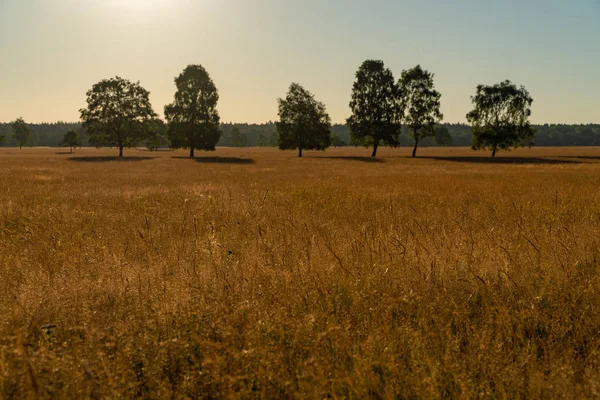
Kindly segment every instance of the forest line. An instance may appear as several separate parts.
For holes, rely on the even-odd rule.
[[[537,132],[535,146],[600,146],[600,124],[533,124]],[[274,122],[256,123],[221,123],[222,135],[216,147],[277,147],[276,136],[276,127]],[[59,121],[46,123],[26,123],[32,135],[28,146],[58,147],[65,133],[70,130],[78,132],[83,147],[90,147],[89,139],[84,133],[80,122],[66,122]],[[420,144],[424,147],[440,146],[453,147],[470,147],[472,138],[470,125],[462,123],[443,123],[440,125],[448,129],[451,139],[450,143],[437,143],[434,138],[428,138]],[[347,124],[332,124],[333,145],[337,147],[353,146]],[[0,147],[16,147],[17,143],[12,137],[11,123],[0,123],[0,136],[5,136],[5,141]],[[408,135],[407,129],[404,127],[400,147],[412,147],[414,143]],[[165,133],[157,139],[161,147],[168,148],[168,139]],[[145,147],[151,142],[142,141],[137,145]],[[239,136],[232,135],[235,127],[239,132]]]

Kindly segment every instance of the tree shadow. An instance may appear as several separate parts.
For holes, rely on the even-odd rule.
[[[219,164],[253,164],[255,161],[252,159],[247,158],[229,157],[222,157],[218,156],[210,157],[192,157],[194,158],[179,156],[174,156],[173,159],[183,159],[192,160],[198,163],[203,163],[212,164],[210,163]]]
[[[67,160],[78,162],[115,162],[113,161],[120,162],[129,162],[144,161],[153,159],[155,157],[128,157],[106,156],[89,156],[85,157],[72,157]]]
[[[493,157],[489,156],[485,157],[481,156],[470,157],[460,156],[455,157],[447,156],[423,156],[415,158],[436,160],[439,161],[445,161],[463,163],[488,164],[520,164],[525,165],[530,164],[547,165],[570,164],[581,164],[581,162],[573,160],[554,159],[534,157]],[[408,159],[413,157],[404,157]]]
[[[600,156],[559,156],[559,158],[577,159],[586,160],[595,160],[600,161]]]
[[[317,157],[319,158],[336,160],[340,160],[355,161],[369,163],[384,163],[385,161],[379,158],[362,156],[324,156],[322,157]]]
[[[165,148],[159,148],[151,150],[146,148],[141,149],[141,148],[136,149],[137,151],[144,152],[156,153],[163,152],[172,152],[176,151],[174,149],[163,147]]]
[[[55,152],[56,155],[63,155],[74,154],[74,153],[67,151],[58,151],[60,152]]]

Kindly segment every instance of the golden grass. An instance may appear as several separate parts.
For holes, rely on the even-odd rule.
[[[186,153],[126,150],[126,156],[153,158],[119,161],[100,157],[113,156],[116,150],[79,150],[74,154],[56,154],[57,149],[2,149],[0,158],[0,398],[170,398],[226,397],[305,398],[445,398],[597,397],[600,391],[600,148],[526,149],[501,154],[495,162],[488,162],[488,153],[475,153],[467,149],[419,149],[420,159],[407,158],[411,149],[383,149],[378,163],[369,159],[370,150],[361,148],[308,152],[304,159],[272,149],[219,149],[196,161],[178,157]]]

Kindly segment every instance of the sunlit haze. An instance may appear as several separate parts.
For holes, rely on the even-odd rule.
[[[283,97],[291,81],[301,83],[326,105],[334,122],[343,122],[350,112],[348,106],[354,73],[364,59],[382,59],[398,79],[402,70],[419,64],[436,74],[436,86],[442,94],[442,109],[446,122],[464,122],[477,84],[491,84],[507,79],[527,87],[534,99],[532,120],[536,123],[600,123],[600,3],[596,0],[502,0],[404,0],[255,0],[0,0],[0,121],[9,121],[21,116],[30,122],[79,120],[79,109],[85,106],[85,93],[97,81],[117,75],[140,83],[151,92],[153,107],[161,115],[165,104],[171,101],[175,90],[173,79],[189,64],[202,64],[209,72],[220,92],[219,110],[223,122],[265,122],[277,118],[277,97]]]

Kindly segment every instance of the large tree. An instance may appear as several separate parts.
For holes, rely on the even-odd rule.
[[[221,136],[220,123],[220,118],[216,108],[219,97],[218,90],[206,70],[200,65],[190,65],[174,80],[177,88],[173,102],[165,107],[165,116],[169,124],[169,137],[171,141],[171,147],[176,148],[186,147],[190,149],[189,157],[194,157],[194,152],[196,148],[213,152]]]
[[[420,140],[427,137],[431,137],[436,135],[435,124],[439,122],[444,118],[440,110],[440,102],[441,94],[435,90],[434,83],[434,74],[423,69],[418,65],[410,70],[404,70],[398,83],[400,91],[400,100],[404,113],[404,123],[411,129],[411,135],[415,142],[412,154],[415,158],[418,145]]]
[[[352,115],[346,120],[351,132],[353,142],[373,143],[372,157],[376,156],[378,145],[382,142],[392,146],[398,146],[401,132],[401,123],[403,111],[398,98],[400,93],[391,71],[385,67],[383,61],[367,60],[359,68],[356,74],[356,79],[353,85],[352,96],[350,104]]]
[[[90,142],[99,145],[117,146],[119,150],[119,157],[123,157],[123,149],[134,145],[147,136],[148,130],[148,124],[156,115],[152,108],[149,98],[149,92],[138,83],[118,77],[103,80],[95,84],[87,93],[87,99],[88,107],[80,110],[83,125],[90,137]]]
[[[527,145],[532,145],[535,138],[535,130],[529,122],[533,100],[529,93],[524,86],[518,87],[508,80],[492,86],[478,85],[476,95],[471,98],[475,108],[467,114],[467,120],[472,126],[473,137],[472,146],[473,150],[492,148],[492,158],[498,149],[506,150],[512,147],[517,147]]]
[[[285,99],[278,98],[279,112],[279,120],[276,124],[278,136],[278,145],[281,150],[298,149],[298,156],[302,157],[303,150],[323,150],[331,145],[331,120],[327,112],[324,104],[316,100],[312,94],[297,83],[292,83]]]
[[[70,153],[74,152],[73,151],[73,148],[79,145],[81,145],[80,144],[77,133],[75,130],[70,130],[65,133],[65,134],[63,138],[59,144],[59,146],[63,146],[71,148],[70,149]]]
[[[28,127],[23,118],[20,117],[11,123],[13,131],[13,138],[17,143],[20,149],[30,141],[31,133]]]

